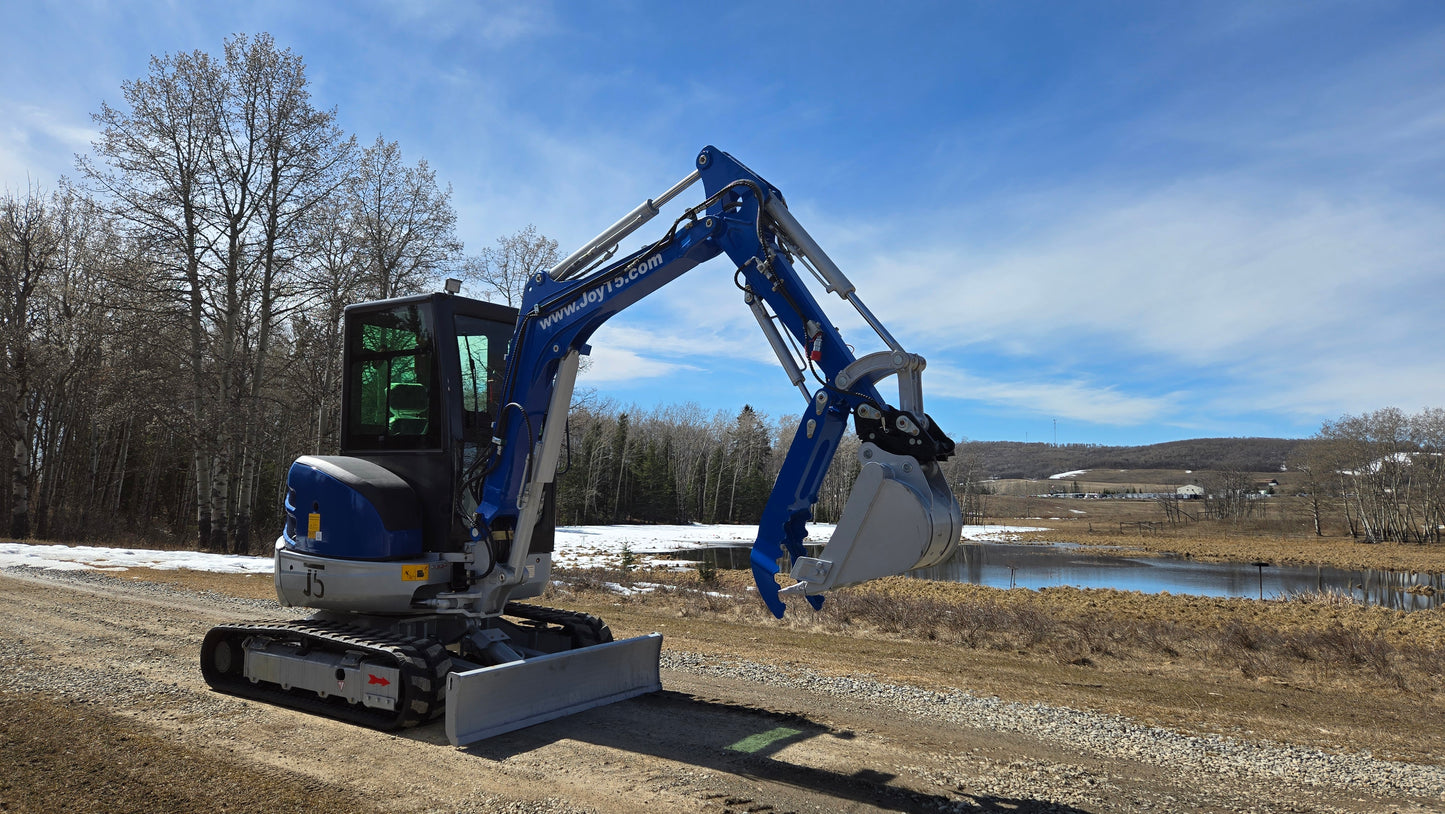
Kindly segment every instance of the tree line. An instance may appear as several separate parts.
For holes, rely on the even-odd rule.
[[[1240,437],[1236,438],[1200,438],[1138,446],[1118,446],[1087,444],[1051,444],[1039,442],[995,441],[973,442],[974,451],[990,475],[1005,479],[1021,478],[1032,479],[1047,478],[1054,474],[1087,469],[1160,469],[1235,470],[1247,472],[1275,472],[1296,454],[1297,447],[1310,442],[1298,439]]]
[[[614,402],[592,398],[574,405],[557,488],[557,520],[559,524],[656,523],[755,523],[761,514],[796,428],[797,416],[784,416],[774,420],[746,405],[735,416],[724,410],[710,412],[696,404],[670,405],[643,411],[635,406],[621,410]],[[821,521],[836,521],[858,469],[856,435],[844,440],[820,491],[814,515]]]
[[[1309,446],[1304,448],[1291,467],[1304,476],[1315,533],[1322,534],[1323,518],[1329,513],[1337,514],[1352,537],[1373,542],[1440,543],[1445,532],[1445,409],[1427,408],[1413,414],[1391,407],[1325,422]]]
[[[429,291],[445,272],[462,276],[489,293],[540,268],[557,245],[529,228],[469,257],[456,235],[450,187],[441,185],[425,160],[407,163],[397,142],[378,137],[367,147],[338,127],[336,112],[313,101],[303,59],[263,35],[230,37],[218,55],[197,51],[152,58],[146,75],[122,84],[120,105],[103,104],[93,118],[99,134],[89,156],[77,157],[76,177],[0,195],[0,421],[9,465],[0,466],[0,505],[10,536],[64,539],[133,537],[195,542],[216,552],[256,550],[278,527],[285,471],[296,455],[337,450],[342,310],[348,303]]]

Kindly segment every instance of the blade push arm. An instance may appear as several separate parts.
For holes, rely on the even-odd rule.
[[[909,507],[921,491],[940,506],[923,514],[940,516],[952,530],[949,552],[958,533],[957,506],[938,471],[937,462],[951,455],[953,445],[923,412],[919,379],[925,361],[903,350],[863,305],[851,283],[790,214],[779,191],[724,152],[708,146],[697,156],[696,170],[654,200],[648,201],[547,273],[529,279],[508,356],[497,435],[478,498],[479,533],[515,535],[507,562],[496,564],[501,582],[518,581],[530,531],[529,517],[555,472],[557,441],[565,426],[567,400],[558,390],[570,395],[576,356],[590,352],[586,341],[607,319],[707,260],[725,254],[735,266],[735,280],[787,373],[809,402],[764,511],[752,557],[754,574],[765,603],[780,617],[784,609],[775,575],[784,549],[792,556],[799,584],[791,588],[819,607],[819,591],[907,569],[920,558],[909,552],[891,558],[831,556],[838,534],[820,558],[808,558],[802,542],[820,487],[851,415],[866,447],[888,458],[899,477],[873,472],[882,485],[864,499],[855,494],[848,505],[860,502],[854,538],[843,546],[861,552],[897,547],[876,539],[883,509]],[[852,304],[889,349],[857,359],[797,273],[799,263],[814,273],[828,291]],[[612,262],[615,245],[699,179],[704,183],[706,199],[684,212],[659,241]],[[888,405],[874,385],[889,374],[899,378],[899,405]],[[915,475],[908,484],[899,482],[906,464]],[[801,364],[788,346],[805,348]],[[903,498],[889,498],[895,486],[908,492]],[[806,384],[805,371],[816,377],[816,390]],[[925,536],[948,537],[948,529]],[[846,509],[839,531],[850,521]]]

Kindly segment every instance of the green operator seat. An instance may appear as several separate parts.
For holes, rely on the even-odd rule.
[[[388,435],[424,436],[428,431],[429,393],[423,384],[410,382],[399,382],[390,384],[388,400]]]

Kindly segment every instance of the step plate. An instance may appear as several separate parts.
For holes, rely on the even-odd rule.
[[[655,632],[649,635],[448,675],[446,698],[446,735],[453,746],[462,746],[494,736],[661,689],[659,662],[662,635]]]

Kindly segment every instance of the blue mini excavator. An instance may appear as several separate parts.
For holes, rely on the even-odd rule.
[[[905,351],[858,298],[854,287],[790,213],[779,191],[728,154],[708,146],[697,156],[695,170],[655,199],[650,199],[553,268],[528,280],[519,311],[448,292],[359,304],[346,308],[341,456],[301,456],[288,471],[285,527],[275,546],[275,585],[281,605],[314,609],[306,620],[221,625],[207,632],[201,651],[202,674],[214,689],[388,730],[445,717],[448,740],[462,744],[659,689],[660,634],[617,641],[597,617],[519,602],[541,595],[549,579],[554,533],[554,480],[579,361],[592,334],[609,318],[701,263],[726,254],[743,299],[806,405],[761,519],[750,559],[760,597],[778,618],[791,597],[821,608],[823,591],[942,562],[953,552],[961,533],[960,509],[938,466],[955,446],[922,409],[922,357]],[[860,471],[833,536],[815,557],[803,548],[806,524],[850,416],[860,437]],[[801,266],[827,291],[852,304],[880,338],[884,349],[856,358],[798,274]],[[616,260],[617,244],[700,180],[707,197],[683,213],[659,240]],[[897,379],[897,403],[888,403],[875,386],[889,375]],[[786,555],[793,581],[784,588],[776,580]]]

